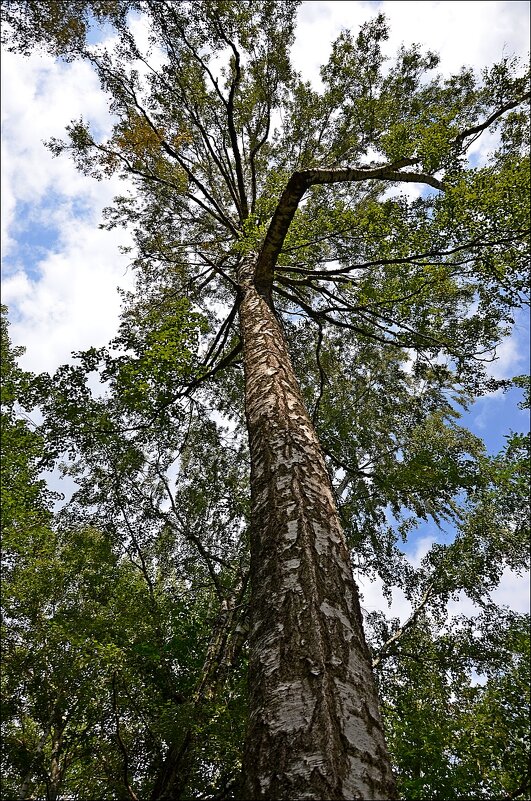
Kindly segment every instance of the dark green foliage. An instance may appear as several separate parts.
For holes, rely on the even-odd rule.
[[[402,640],[399,653],[390,657],[379,676],[390,747],[397,765],[401,796],[408,799],[525,798],[531,786],[526,762],[529,752],[529,617],[487,608],[473,624],[469,619],[454,620],[451,629],[446,624],[435,628],[430,620],[420,619]],[[471,669],[479,672],[482,683],[477,684],[471,681]]]

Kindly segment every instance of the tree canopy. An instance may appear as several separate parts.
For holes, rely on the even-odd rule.
[[[2,470],[6,628],[5,791],[23,798],[148,798],[164,780],[170,751],[180,798],[227,799],[238,797],[243,734],[247,721],[246,680],[249,588],[250,482],[238,313],[243,266],[253,259],[255,286],[279,319],[327,464],[357,575],[380,580],[387,598],[398,588],[412,605],[406,623],[369,611],[365,621],[393,765],[404,798],[526,797],[528,733],[523,702],[529,687],[529,634],[526,617],[497,607],[489,596],[506,568],[523,572],[528,564],[527,496],[528,438],[507,431],[507,447],[494,457],[462,423],[461,415],[479,395],[511,385],[490,379],[487,364],[527,297],[529,206],[528,114],[529,76],[509,57],[478,76],[469,68],[447,78],[438,73],[438,56],[417,46],[403,47],[390,62],[381,51],[389,30],[381,13],[356,32],[341,32],[321,70],[322,89],[316,89],[290,66],[297,2],[76,1],[60,3],[11,0],[2,6],[6,46],[26,54],[41,46],[62,59],[86,59],[97,73],[115,119],[112,136],[101,140],[84,119],[72,121],[66,140],[47,143],[55,155],[72,157],[81,172],[103,180],[115,172],[124,178],[124,192],[105,213],[104,227],[125,226],[132,234],[136,289],[124,297],[119,331],[106,348],[85,350],[51,376],[24,374],[2,328]],[[40,472],[57,459],[78,484],[73,497],[55,516]],[[405,545],[426,521],[447,532],[415,568],[405,555]],[[463,593],[478,605],[477,617],[447,620],[447,603]],[[497,129],[497,146],[483,163],[467,158],[473,140]],[[134,39],[129,23],[139,13],[150,30],[147,51]],[[94,45],[88,34],[100,22],[110,25],[114,36]],[[35,431],[23,414],[39,405],[44,421]],[[403,184],[423,187],[412,200]]]

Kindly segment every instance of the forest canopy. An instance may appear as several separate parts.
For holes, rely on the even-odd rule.
[[[84,60],[96,72],[114,119],[111,135],[101,138],[83,118],[46,145],[57,158],[72,158],[81,174],[101,181],[122,176],[125,189],[104,212],[103,228],[129,231],[136,288],[124,294],[119,329],[106,347],[89,347],[51,374],[23,371],[2,311],[3,777],[5,797],[60,799],[213,799],[306,797],[347,799],[349,787],[382,799],[385,789],[407,799],[525,798],[529,793],[529,617],[494,603],[492,594],[507,569],[518,575],[529,569],[528,498],[529,436],[508,430],[504,449],[492,455],[462,417],[476,399],[494,391],[529,388],[527,376],[495,380],[488,363],[528,302],[529,166],[529,74],[509,56],[478,75],[469,67],[449,76],[440,72],[438,55],[419,46],[402,47],[391,61],[383,54],[389,26],[382,13],[334,40],[318,89],[290,63],[297,12],[296,2],[9,1],[2,5],[4,46],[26,56],[40,49],[66,61]],[[363,629],[351,567],[358,581],[379,581],[385,600],[400,591],[412,610],[406,621],[363,607]],[[72,498],[58,509],[42,475],[54,465],[77,483]],[[411,545],[429,525],[440,533],[421,560],[411,561]],[[490,134],[495,145],[482,163],[469,158],[472,143]],[[148,48],[134,38],[130,21],[141,14],[149,31]],[[449,604],[461,598],[474,602],[476,615],[448,615]],[[376,730],[374,745],[349,731],[350,719]],[[363,696],[354,676],[373,669],[376,689]],[[330,742],[330,763],[309,757]],[[114,35],[94,42],[94,31],[103,23]],[[37,408],[43,421],[36,426],[27,418]]]

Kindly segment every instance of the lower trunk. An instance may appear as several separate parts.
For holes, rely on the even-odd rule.
[[[244,350],[247,425],[250,439],[252,506],[250,678],[250,720],[244,760],[244,799],[394,799],[395,787],[383,735],[369,653],[364,639],[360,606],[345,540],[335,507],[330,481],[314,428],[306,411],[279,324],[269,305],[248,280],[242,288],[240,321]]]

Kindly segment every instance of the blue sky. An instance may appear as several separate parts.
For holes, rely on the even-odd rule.
[[[127,235],[121,231],[105,232],[98,229],[102,209],[125,187],[115,179],[102,183],[78,174],[67,157],[53,159],[42,140],[63,136],[66,124],[82,115],[105,137],[113,124],[96,78],[87,65],[58,63],[49,57],[35,54],[28,59],[5,53],[2,65],[2,248],[3,302],[9,305],[13,343],[27,347],[21,365],[36,372],[55,370],[58,365],[70,360],[71,351],[105,344],[115,333],[120,306],[117,287],[130,288],[133,284],[127,257],[119,253],[119,246],[127,243]],[[530,5],[526,2],[434,2],[394,0],[390,2],[304,2],[299,13],[299,31],[293,54],[295,65],[309,79],[319,83],[319,65],[327,59],[331,42],[343,27],[355,28],[382,9],[390,19],[391,37],[386,46],[390,55],[403,43],[417,42],[441,54],[441,72],[457,71],[464,63],[478,70],[511,53],[527,58]],[[504,435],[511,430],[527,430],[528,414],[517,409],[519,390],[480,399],[463,420],[495,452],[504,446]],[[501,345],[490,372],[497,378],[509,378],[529,369],[529,322],[520,316],[513,336]],[[472,157],[480,163],[495,141],[488,133],[475,144]],[[134,21],[137,38],[146,37],[141,18]],[[415,546],[419,555],[427,544],[421,536]],[[413,195],[422,189],[410,186]]]

